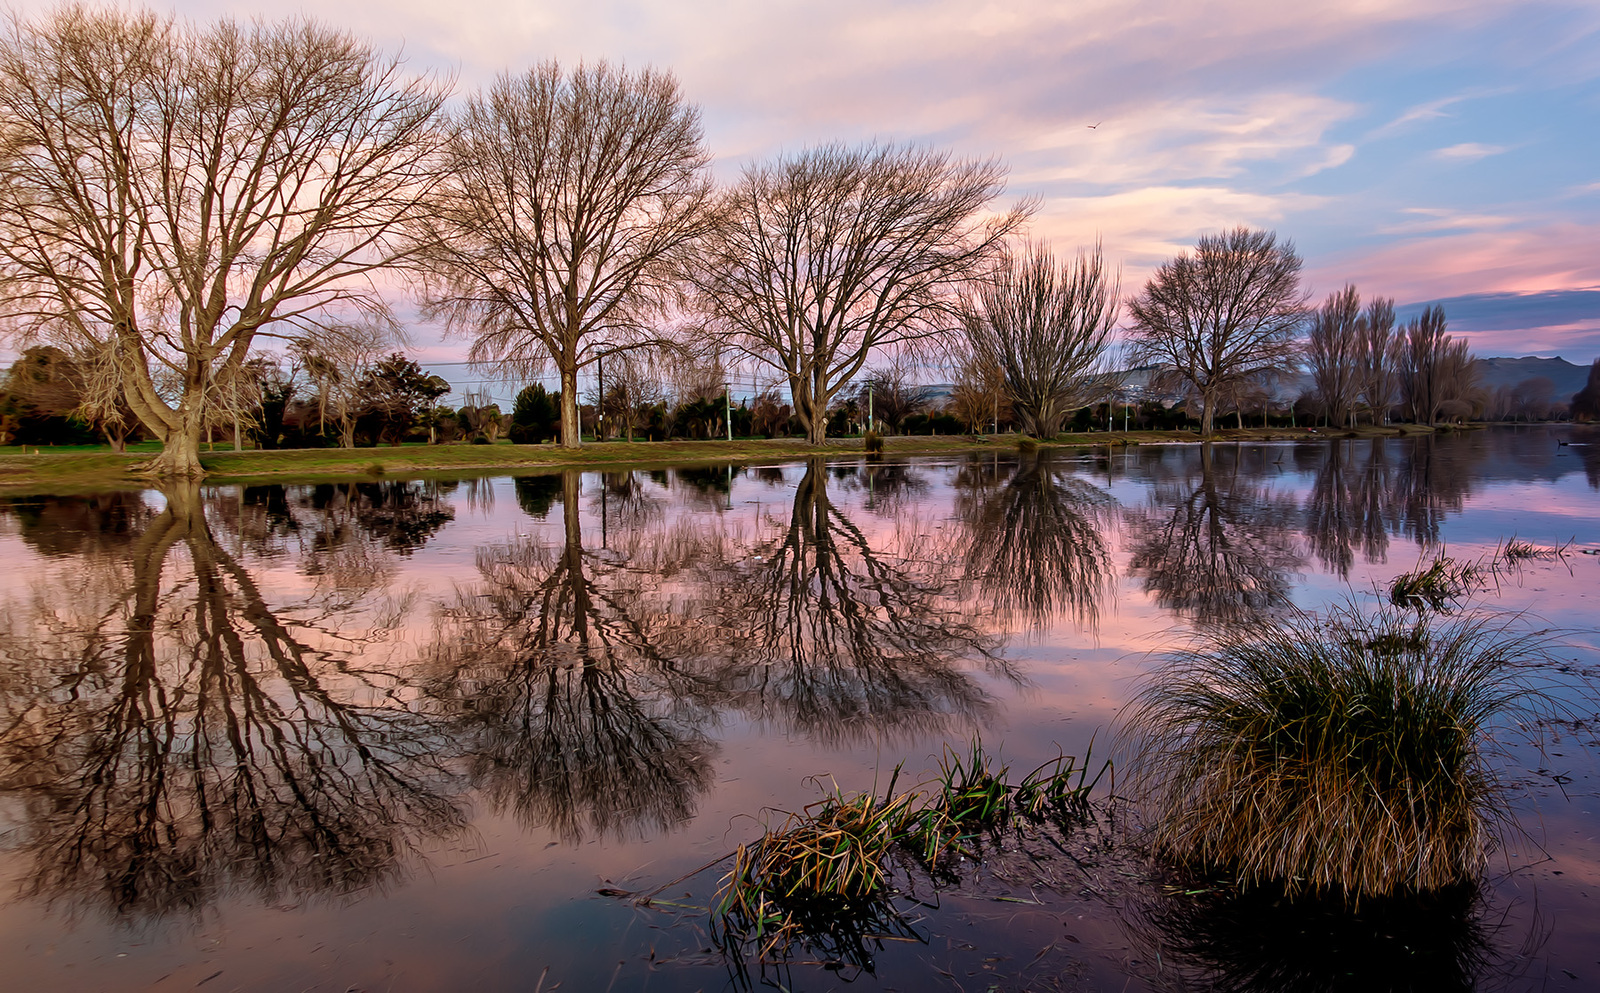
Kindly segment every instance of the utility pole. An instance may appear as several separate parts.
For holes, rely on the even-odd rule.
[[[733,438],[731,419],[731,381],[725,384],[725,419],[727,440],[731,443]]]
[[[599,394],[596,406],[596,442],[603,441],[604,404],[605,400],[604,373],[604,351],[597,356],[599,380]]]

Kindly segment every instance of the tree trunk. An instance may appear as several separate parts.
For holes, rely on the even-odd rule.
[[[1207,393],[1202,393],[1201,437],[1208,438],[1213,434],[1214,397]]]
[[[186,408],[179,412],[184,415],[177,425],[167,432],[161,453],[142,468],[144,473],[162,478],[198,479],[206,475],[199,458],[202,418],[199,412]]]
[[[577,377],[576,368],[562,368],[561,373],[561,447],[574,449],[582,446],[578,402]]]
[[[827,418],[825,407],[820,413],[816,409],[818,405],[813,401],[806,406],[810,409],[802,416],[806,423],[808,444],[822,446],[826,440]]]

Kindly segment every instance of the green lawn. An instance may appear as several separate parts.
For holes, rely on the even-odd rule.
[[[306,449],[270,451],[203,450],[201,458],[210,482],[470,473],[551,467],[652,466],[734,462],[745,463],[782,461],[813,455],[842,455],[862,452],[860,438],[833,439],[820,449],[798,439],[737,439],[733,441],[593,442],[573,451],[550,445],[411,444],[357,449]],[[0,448],[0,491],[77,491],[147,485],[150,481],[138,471],[159,448],[159,443],[146,443],[119,454],[104,446],[66,446],[38,449]],[[1014,435],[975,439],[962,436],[898,436],[885,439],[887,455],[932,454],[1013,449]],[[1187,431],[1137,431],[1062,435],[1046,446],[1087,446],[1196,441],[1197,434]],[[1220,442],[1344,436],[1348,433],[1271,428],[1219,431]],[[1396,435],[1403,431],[1397,428],[1359,428],[1359,436]]]

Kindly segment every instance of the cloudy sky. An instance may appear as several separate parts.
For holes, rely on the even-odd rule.
[[[719,173],[731,177],[744,162],[824,141],[922,141],[1009,163],[1012,195],[1042,198],[1033,231],[1065,251],[1100,239],[1130,292],[1163,260],[1204,234],[1240,224],[1272,228],[1297,243],[1318,298],[1351,281],[1365,294],[1394,296],[1405,314],[1442,300],[1454,331],[1468,333],[1480,354],[1561,356],[1584,364],[1600,355],[1600,2],[1176,0],[1010,0],[692,2],[575,0],[352,0],[309,8],[292,0],[179,0],[183,17],[315,15],[407,53],[414,67],[453,74],[461,92],[544,59],[608,59],[670,67],[702,108]],[[465,347],[446,343],[425,349],[436,360]],[[14,10],[44,9],[38,0],[10,0]]]

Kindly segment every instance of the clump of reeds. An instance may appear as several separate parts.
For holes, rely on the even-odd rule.
[[[847,795],[834,786],[828,795],[765,831],[759,840],[736,849],[731,870],[723,880],[713,908],[713,931],[723,948],[753,942],[761,959],[778,958],[795,942],[817,943],[854,962],[862,957],[855,939],[884,930],[898,915],[890,901],[891,854],[898,848],[933,866],[951,847],[985,829],[997,829],[1011,816],[1065,817],[1088,810],[1088,795],[1099,780],[1087,781],[1087,766],[1064,754],[1042,765],[1014,785],[1005,779],[1008,771],[975,740],[965,755],[947,748],[936,780],[900,793],[893,791],[901,770],[897,768],[886,793]]]
[[[871,454],[882,454],[884,450],[884,440],[881,434],[874,430],[867,430],[862,436],[864,452]]]
[[[368,465],[365,470],[368,475],[377,476],[381,476],[386,473],[386,469],[383,463],[379,462],[373,462]]]
[[[1028,435],[1019,435],[1016,442],[1016,446],[1019,453],[1029,455],[1037,452],[1040,446],[1038,440]]]
[[[1572,545],[1573,541],[1551,547],[1537,545],[1513,536],[1498,547],[1495,555],[1495,559],[1502,559],[1508,562],[1517,563],[1539,559],[1560,558],[1564,559],[1567,551]]]
[[[1473,591],[1485,572],[1483,567],[1475,563],[1463,562],[1439,553],[1427,567],[1399,575],[1391,582],[1388,598],[1393,606],[1414,610],[1420,613],[1427,611],[1442,612],[1448,611],[1457,605]]]
[[[1292,894],[1303,889],[1349,898],[1435,890],[1477,878],[1493,840],[1509,825],[1502,782],[1491,768],[1492,728],[1507,717],[1552,707],[1535,680],[1535,665],[1545,658],[1540,642],[1482,622],[1458,619],[1442,622],[1389,609],[1365,616],[1349,606],[1324,617],[1305,615],[1254,633],[1224,633],[1211,644],[1173,655],[1139,697],[1127,727],[1138,743],[1134,788],[1153,810],[1156,847],[1184,862],[1229,870],[1245,885],[1276,883]]]
[[[725,947],[753,940],[763,960],[801,940],[818,940],[848,948],[853,942],[839,940],[839,932],[855,933],[852,922],[881,921],[895,914],[886,897],[889,852],[906,834],[918,796],[914,793],[892,794],[892,784],[888,795],[881,799],[869,793],[848,797],[835,787],[827,797],[787,816],[779,828],[766,830],[760,839],[735,851],[731,870],[722,883],[713,912],[713,932]]]
[[[1041,819],[1049,816],[1066,817],[1087,812],[1089,794],[1110,765],[1105,763],[1093,782],[1087,779],[1090,757],[1087,753],[1081,766],[1074,757],[1061,755],[1037,767],[1015,784],[1008,780],[1010,769],[985,750],[981,740],[976,737],[965,755],[947,747],[940,761],[940,770],[913,822],[909,846],[929,865],[937,863],[948,850],[984,831],[993,831],[1015,817]]]

